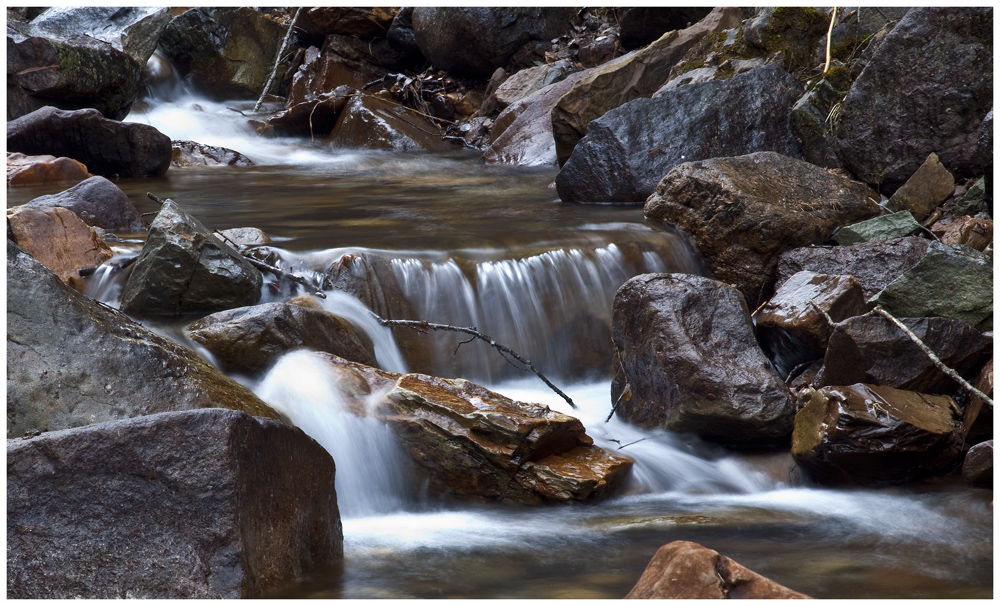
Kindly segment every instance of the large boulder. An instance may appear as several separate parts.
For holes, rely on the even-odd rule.
[[[618,290],[613,303],[613,339],[621,364],[612,386],[612,401],[617,403],[617,414],[623,419],[644,428],[660,427],[677,432],[689,432],[732,447],[751,448],[787,445],[795,414],[794,399],[757,344],[745,300],[735,288],[707,278],[685,274],[645,274],[630,279]]]
[[[73,211],[59,207],[31,207],[26,205],[9,212],[7,219],[9,236],[13,236],[13,242],[56,274],[60,279],[79,291],[83,292],[84,284],[78,270],[99,265],[113,256],[110,247],[102,241],[96,232],[82,221]]]
[[[744,567],[726,556],[696,543],[685,541],[674,541],[659,548],[645,569],[636,584],[624,598],[629,599],[809,599],[805,595],[787,588]]]
[[[191,351],[142,327],[122,314],[97,304],[64,284],[54,274],[8,240],[7,261],[7,438],[35,431],[49,431],[167,411],[217,407],[240,410],[255,416],[277,417],[276,413],[250,392]]]
[[[275,64],[276,55],[287,30],[286,26],[266,17],[261,11],[246,7],[236,8],[232,7],[220,8],[199,7],[190,9],[173,19],[162,33],[159,48],[173,63],[183,77],[187,78],[198,91],[216,101],[239,98],[246,99],[258,98]],[[278,78],[283,75],[279,65]]]
[[[396,14],[386,34],[386,39],[393,48],[406,56],[412,61],[422,63],[426,61],[421,52],[414,34],[412,21],[413,7],[402,7]]]
[[[655,41],[665,33],[674,30],[682,30],[692,26],[711,13],[712,9],[704,7],[633,7],[617,11],[616,15],[620,31],[619,39],[623,48],[630,51],[640,48]]]
[[[144,232],[146,228],[141,216],[126,194],[116,185],[104,177],[93,176],[62,192],[35,198],[23,206],[27,207],[61,207],[72,211],[90,226],[113,231]]]
[[[666,82],[671,68],[691,47],[708,34],[739,26],[742,12],[737,8],[717,8],[702,20],[691,26],[664,33],[642,50],[626,55],[593,69],[560,99],[552,111],[552,124],[559,164],[565,165],[579,140],[587,134],[589,124],[609,111],[637,98],[649,97]],[[632,8],[625,15],[637,12],[664,10],[698,10],[694,9],[650,9]]]
[[[196,219],[186,213],[174,202],[168,199],[164,203],[149,229],[149,234],[122,293],[121,310],[132,315],[177,315],[187,313],[212,312],[255,304],[260,299],[263,277],[251,263],[214,235]]]
[[[769,53],[781,53],[781,65],[790,70],[811,66],[812,58],[821,38],[825,37],[831,17],[821,9],[809,7],[766,7],[758,10],[757,14],[742,26],[743,37],[748,44]]]
[[[67,7],[55,6],[47,9],[29,23],[34,35],[62,39],[84,35],[106,42],[116,49],[125,53],[139,65],[144,66],[155,50],[161,34],[171,19],[170,9],[165,7],[119,7],[99,6]]]
[[[779,254],[794,248],[827,242],[838,227],[879,215],[877,196],[864,185],[836,175],[809,163],[772,152],[761,152],[743,156],[685,163],[675,167],[664,177],[646,202],[645,215],[650,219],[670,222],[689,234],[719,280],[737,285],[753,308],[768,298],[775,279]]]
[[[331,34],[337,34],[367,39],[379,36],[385,36],[395,17],[398,9],[385,7],[351,7],[328,6],[305,8],[295,25],[309,35],[324,36]]]
[[[841,164],[835,153],[835,139],[829,118],[835,106],[842,101],[844,91],[849,89],[851,82],[850,69],[841,64],[832,65],[829,71],[817,80],[810,83],[805,92],[794,104],[789,115],[789,127],[801,150],[803,159],[814,164],[827,168],[840,168]]]
[[[453,144],[441,140],[442,131],[429,119],[392,101],[372,96],[356,96],[348,101],[327,141],[331,145],[338,148],[383,150],[401,152],[430,151],[446,151],[454,149]]]
[[[68,182],[77,183],[92,176],[87,170],[86,166],[79,162],[70,158],[64,157],[57,158],[50,155],[30,156],[15,152],[7,152],[7,184],[12,186],[31,185],[46,185],[51,183]]]
[[[837,128],[837,154],[844,166],[861,179],[887,193],[893,192],[913,174],[930,153],[936,153],[945,167],[958,178],[973,176],[982,172],[977,143],[983,119],[993,106],[992,53],[993,21],[992,8],[921,7],[910,10],[887,35],[846,96]]]
[[[556,179],[557,191],[564,202],[642,202],[655,191],[660,180],[674,167],[682,163],[767,151],[795,157],[800,153],[788,127],[788,113],[801,93],[801,84],[779,67],[768,65],[728,79],[688,84],[651,99],[635,99],[589,123],[586,136],[578,142]]]
[[[327,452],[299,429],[231,410],[213,409],[164,413],[49,433],[34,438],[7,440],[7,597],[24,599],[223,598],[259,598],[321,567],[339,563],[343,558],[343,537],[334,484],[334,462]]]
[[[188,325],[184,331],[194,340],[205,347],[224,371],[256,374],[266,369],[286,351],[299,347],[303,347],[331,353],[372,367],[377,365],[372,343],[346,321],[326,311],[294,304],[278,303],[267,304],[228,310],[209,315]]]
[[[866,384],[856,384],[849,386],[830,386],[816,390],[806,389],[799,398],[804,405],[795,417],[792,451],[795,461],[823,484],[871,485],[900,483],[950,471],[962,453],[964,434],[961,421],[955,416],[956,404],[949,396],[936,396]]]
[[[124,123],[105,118],[96,108],[67,111],[48,106],[37,110],[7,123],[7,150],[32,155],[49,155],[70,157],[84,163],[94,175],[140,178],[162,176],[169,167],[172,151],[170,139],[152,126],[139,123]]]

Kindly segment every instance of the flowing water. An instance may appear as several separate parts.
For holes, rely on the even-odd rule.
[[[581,419],[598,445],[635,459],[631,480],[621,496],[588,506],[507,507],[439,501],[427,495],[421,483],[409,475],[400,449],[384,425],[345,413],[324,367],[307,351],[290,352],[261,377],[236,377],[329,449],[337,464],[337,488],[345,535],[344,566],[319,572],[279,595],[285,597],[402,598],[619,598],[628,592],[657,548],[675,539],[699,542],[780,583],[818,598],[990,598],[993,594],[992,491],[970,489],[953,480],[874,490],[820,488],[801,478],[788,454],[740,455],[680,434],[638,430],[613,418],[609,423],[610,305],[618,285],[639,272],[704,272],[684,237],[644,220],[640,207],[562,205],[552,186],[556,170],[484,166],[474,154],[390,154],[331,149],[318,142],[256,138],[236,111],[248,105],[211,103],[173,89],[128,119],[152,124],[173,138],[231,147],[255,160],[255,167],[171,169],[165,178],[118,181],[142,213],[156,211],[146,192],[174,200],[210,228],[260,227],[276,241],[262,251],[273,263],[307,276],[327,278],[323,306],[360,326],[372,338],[380,366],[393,372],[417,369],[474,380],[515,399],[540,402]],[[581,408],[573,411],[540,381],[508,365],[487,345],[441,334],[400,336],[377,324],[368,309],[389,317],[474,326],[525,356],[562,386]],[[104,270],[90,278],[88,294],[117,305],[124,273]],[[8,189],[9,206],[63,189],[49,186]],[[143,238],[132,234],[116,247],[120,260],[136,254]],[[264,301],[287,300],[297,292],[264,287]],[[178,325],[160,324],[150,327],[187,344]]]

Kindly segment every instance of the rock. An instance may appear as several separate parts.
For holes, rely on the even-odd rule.
[[[992,406],[988,405],[983,399],[976,395],[970,393],[963,415],[963,424],[966,430],[967,444],[973,444],[993,438],[993,419]],[[993,357],[982,367],[974,384],[977,389],[992,399],[993,395]]]
[[[57,158],[51,155],[29,156],[19,153],[7,152],[7,184],[11,186],[30,185],[42,185],[67,181],[79,182],[92,176],[85,165],[75,160],[65,157]]]
[[[385,7],[348,7],[329,6],[308,8],[301,13],[295,25],[308,34],[323,36],[331,34],[337,34],[362,38],[372,38],[378,36],[385,36],[394,19],[397,9]]]
[[[276,54],[288,28],[266,17],[262,13],[251,8],[216,8],[200,7],[190,9],[173,19],[165,29],[160,39],[159,48],[173,63],[183,78],[188,78],[195,89],[215,101],[234,99],[257,99],[274,66]],[[284,72],[280,66],[276,77],[281,78]]]
[[[753,309],[768,298],[775,279],[779,255],[794,248],[827,242],[838,227],[877,215],[879,210],[874,193],[863,185],[835,175],[806,162],[771,152],[761,152],[742,156],[684,163],[675,167],[664,177],[646,203],[644,211],[647,218],[672,223],[689,234],[718,279],[738,286]],[[850,273],[815,270],[824,273]]]
[[[552,112],[552,126],[560,166],[566,164],[579,141],[588,133],[591,122],[632,100],[650,96],[667,81],[670,68],[694,45],[707,34],[739,25],[740,9],[718,8],[703,20],[686,29],[668,32],[647,47],[635,53],[626,55],[592,70],[559,100]],[[648,148],[642,150],[644,157]]]
[[[588,43],[581,44],[577,50],[577,59],[582,67],[587,68],[599,66],[615,58],[619,53],[618,37],[612,34],[608,34],[597,37]]]
[[[993,278],[992,257],[965,247],[957,248],[936,242],[931,242],[925,255],[917,264],[888,285],[871,300],[870,304],[879,305],[896,317],[914,317],[939,316],[956,319],[980,330],[989,330],[992,326]]]
[[[993,485],[993,439],[980,443],[970,448],[965,457],[962,469],[962,475],[971,486],[992,489]]]
[[[961,217],[954,220],[940,239],[941,243],[951,246],[964,245],[979,251],[984,251],[993,241],[993,221],[968,217]]]
[[[788,112],[801,93],[801,85],[777,66],[765,66],[726,80],[684,85],[655,99],[636,99],[610,111],[588,125],[586,136],[580,141],[556,178],[557,192],[565,202],[641,202],[657,189],[657,184],[674,166],[687,162],[766,151],[795,156],[800,152],[788,128]]]
[[[205,312],[209,313],[254,304],[260,299],[263,279],[259,271],[234,250],[222,242],[196,219],[188,215],[174,202],[168,199],[164,203],[149,229],[149,235],[122,293],[121,308],[125,313],[148,316]]]
[[[837,61],[824,76],[808,86],[806,91],[793,106],[789,115],[789,127],[802,152],[803,159],[811,163],[827,168],[840,168],[841,164],[835,153],[835,140],[829,118],[835,105],[843,100],[843,92],[849,89],[851,83],[850,69]]]
[[[334,147],[357,149],[389,150],[399,152],[430,151],[445,151],[454,149],[452,144],[441,140],[438,128],[435,123],[392,101],[372,96],[353,97],[348,102],[327,142]]]
[[[286,111],[268,119],[267,124],[272,127],[276,133],[286,136],[313,137],[317,136],[324,137],[328,136],[333,129],[350,96],[360,92],[348,86],[343,85],[330,92],[317,95],[314,98],[291,105]]]
[[[412,20],[413,7],[402,7],[396,14],[386,34],[386,39],[394,49],[410,58],[411,61],[422,63],[426,61],[421,52],[413,31]]]
[[[8,214],[8,229],[17,245],[52,271],[64,282],[82,292],[85,284],[78,273],[79,269],[96,266],[111,258],[113,253],[106,243],[72,211],[61,207],[38,207],[22,206]]]
[[[918,221],[923,221],[938,206],[953,194],[955,187],[955,181],[953,176],[941,163],[936,154],[931,153],[919,168],[891,197],[887,206],[893,210],[910,210]]]
[[[289,109],[305,102],[318,100],[324,97],[330,97],[329,93],[338,91],[359,90],[369,83],[383,78],[386,74],[387,70],[367,62],[351,61],[334,53],[320,54],[319,50],[312,47],[307,50],[302,64],[293,76],[289,90],[287,105]],[[326,110],[322,106],[317,112]],[[333,96],[341,96],[340,92]]]
[[[334,487],[334,462],[327,452],[299,429],[234,411],[213,409],[164,413],[55,432],[27,439],[7,441],[8,598],[116,599],[131,598],[260,598],[318,568],[343,561],[343,536]]]
[[[986,196],[985,186],[986,178],[984,177],[973,184],[962,197],[956,200],[953,210],[956,215],[963,215],[974,216],[982,212],[989,212]]]
[[[781,253],[778,260],[776,285],[780,287],[791,276],[804,270],[828,274],[848,274],[854,276],[860,283],[868,300],[905,272],[917,264],[927,252],[929,240],[917,237],[907,237],[889,240],[863,243],[846,246],[813,246],[798,248]],[[872,259],[878,259],[879,263],[872,263]]]
[[[617,14],[620,31],[619,38],[624,49],[631,51],[642,47],[655,41],[665,33],[674,30],[682,30],[690,27],[705,17],[711,12],[711,8],[699,7],[634,7],[625,9]]]
[[[888,34],[848,92],[837,127],[837,154],[844,166],[861,179],[887,193],[895,191],[911,176],[930,153],[936,153],[945,167],[958,178],[973,176],[981,172],[976,143],[984,117],[992,107],[992,39],[993,21],[991,8],[920,8],[910,10]]]
[[[134,233],[145,232],[146,228],[141,216],[126,194],[116,185],[104,177],[93,176],[60,193],[38,197],[27,203],[24,207],[63,207],[73,212],[88,225],[111,231],[121,231]]]
[[[958,385],[940,370],[915,343],[892,322],[881,316],[853,317],[837,325],[830,336],[823,368],[813,382],[813,386],[848,385],[856,383],[871,383],[904,390],[935,394],[953,393]],[[992,349],[992,340],[957,320],[934,317],[930,318],[899,318],[903,323],[940,358],[943,363],[965,377],[971,378],[987,360]]]
[[[507,67],[510,61],[517,67],[531,65],[533,58],[543,59],[534,47],[546,50],[551,46],[551,39],[569,31],[575,11],[568,7],[437,7],[417,6],[412,13],[412,29],[416,43],[422,53],[436,68],[461,76],[487,78],[497,67]]]
[[[797,463],[824,484],[870,485],[901,483],[949,471],[961,454],[964,436],[959,422],[951,410],[957,406],[949,396],[934,396],[874,385],[857,384],[849,386],[832,386],[808,391],[800,397],[804,405],[795,418],[795,429],[792,440],[792,453]]]
[[[321,54],[327,56],[336,56],[343,59],[349,65],[364,65],[376,71],[386,71],[382,68],[394,69],[403,67],[405,57],[391,46],[385,38],[379,38],[372,40],[366,41],[356,37],[337,34],[328,34],[321,48]]]
[[[754,17],[743,24],[742,33],[746,42],[769,53],[782,53],[781,65],[790,71],[800,68],[812,67],[811,62],[814,51],[822,38],[826,35],[830,21],[830,16],[821,10],[810,7],[766,7],[760,9]]]
[[[837,323],[868,312],[862,288],[854,277],[847,275],[830,275],[804,271],[796,274],[784,282],[767,304],[763,306],[756,318],[757,336],[771,356],[780,375],[785,378],[798,365],[821,358],[827,349],[827,342],[833,329],[827,318]]]
[[[209,315],[188,325],[185,330],[188,336],[211,352],[220,368],[228,372],[256,374],[265,370],[286,351],[301,347],[327,352],[370,366],[377,366],[372,343],[363,332],[359,334],[350,323],[326,311],[282,303],[269,303],[260,305],[228,310]]]
[[[558,82],[545,87],[507,107],[498,117],[491,132],[492,141],[482,156],[484,162],[516,165],[521,166],[543,166],[557,164],[555,143],[552,137],[552,124],[551,115],[552,109],[562,96],[577,82],[585,76],[586,72],[578,72]]]
[[[913,214],[906,209],[892,214],[873,218],[868,220],[843,227],[834,236],[834,241],[843,246],[865,242],[894,239],[909,236],[921,228],[920,224],[915,220]]]
[[[251,227],[243,227],[224,230],[220,232],[225,239],[238,245],[245,246],[254,246],[270,244],[272,241],[270,237],[260,229]]]
[[[620,418],[643,428],[661,427],[676,432],[689,432],[732,447],[753,448],[787,444],[795,413],[794,402],[783,382],[756,343],[747,307],[739,291],[716,280],[685,274],[645,274],[630,279],[618,290],[613,303],[613,340],[622,365],[612,385],[611,402],[619,402],[616,410]],[[628,385],[631,397],[618,399]]]
[[[810,599],[805,595],[787,588],[742,566],[726,556],[693,542],[685,541],[674,541],[659,548],[643,572],[639,580],[624,599]]]
[[[85,35],[108,43],[116,49],[123,52],[141,66],[145,65],[155,49],[160,36],[171,19],[170,9],[155,7],[131,7],[123,8],[102,6],[62,7],[50,7],[30,22],[34,34],[59,39],[65,39],[76,36]]]
[[[512,75],[501,84],[492,95],[499,109],[504,109],[516,102],[529,96],[538,91],[564,79],[569,75],[569,65],[565,63],[553,65],[543,65],[521,70]]]
[[[34,431],[49,431],[167,411],[201,408],[232,408],[255,416],[278,417],[273,411],[246,388],[234,382],[193,352],[157,335],[119,313],[101,306],[64,284],[52,273],[8,240],[7,261],[7,438]]]
[[[104,118],[99,111],[92,109],[66,111],[50,107],[45,107],[7,123],[7,150],[32,155],[47,154],[70,157],[84,163],[94,175],[128,177],[161,177],[169,167],[171,155],[170,139],[151,126],[138,123],[123,123]]]
[[[233,166],[240,167],[253,166],[254,162],[240,152],[223,147],[206,145],[192,141],[173,140],[172,148],[171,166],[176,167],[209,166]]]

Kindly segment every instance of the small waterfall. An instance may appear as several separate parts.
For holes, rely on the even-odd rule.
[[[370,312],[356,297],[343,292],[334,290],[326,292],[326,298],[321,300],[321,305],[328,311],[354,324],[372,339],[377,362],[381,369],[401,373],[407,372],[406,364],[391,332],[387,327],[381,325]]]

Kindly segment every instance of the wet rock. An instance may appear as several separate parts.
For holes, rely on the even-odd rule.
[[[871,485],[901,483],[948,471],[953,468],[962,452],[963,435],[961,424],[953,412],[954,402],[949,396],[933,396],[881,386],[857,384],[849,386],[831,386],[805,392],[801,397],[804,406],[795,417],[795,429],[792,440],[792,451],[795,461],[823,484]]]
[[[121,314],[102,306],[73,290],[37,261],[8,240],[7,261],[7,438],[33,431],[49,431],[167,411],[214,407],[241,410],[253,416],[277,417],[276,413],[247,389],[233,381],[193,352],[157,335]]]
[[[389,150],[399,152],[430,151],[445,151],[454,149],[453,145],[441,140],[440,131],[434,122],[409,110],[403,106],[391,101],[376,97],[353,97],[348,102],[327,142],[334,147],[357,149]]]
[[[350,65],[365,65],[376,71],[380,68],[397,69],[403,68],[404,55],[393,48],[384,37],[366,41],[356,37],[336,34],[331,34],[326,36],[325,40],[321,48],[321,54],[327,56],[334,55],[343,59]]]
[[[644,211],[648,219],[671,222],[689,234],[718,279],[737,285],[753,308],[768,298],[775,279],[779,254],[794,248],[826,242],[837,228],[879,214],[876,195],[863,185],[835,175],[806,162],[771,152],[762,152],[742,156],[685,163],[675,167],[664,177],[646,203]],[[815,270],[823,273],[850,273]]]
[[[22,206],[7,215],[8,228],[17,245],[52,271],[64,282],[82,292],[85,284],[77,271],[82,268],[97,266],[114,256],[111,249],[103,242],[95,231],[88,226],[72,211],[61,207],[40,207]]]
[[[992,107],[992,8],[924,8],[911,9],[888,34],[855,82],[843,103],[843,110],[837,126],[837,153],[844,166],[861,179],[887,193],[895,191],[914,173],[930,153],[936,153],[946,168],[958,178],[973,176],[981,172],[976,143],[984,117]]]
[[[957,218],[952,222],[940,239],[942,243],[951,246],[964,245],[979,251],[984,251],[993,241],[993,222],[985,219],[978,219],[966,216]]]
[[[126,194],[116,185],[104,177],[93,176],[82,181],[78,184],[60,193],[38,197],[23,206],[28,207],[61,207],[72,211],[88,225],[112,231],[123,231],[135,233],[144,232],[146,228],[141,216]]]
[[[956,200],[953,210],[956,215],[963,215],[974,216],[983,212],[989,212],[986,196],[986,179],[985,177],[975,182],[966,192],[963,196]]]
[[[170,9],[160,7],[116,7],[100,6],[66,7],[55,6],[49,8],[29,23],[33,34],[58,39],[84,35],[109,43],[116,49],[123,52],[141,66],[145,65],[155,49],[160,36],[171,19]]]
[[[121,310],[129,314],[151,316],[202,312],[207,313],[255,304],[260,298],[263,279],[259,271],[234,250],[222,242],[197,220],[186,213],[172,200],[166,200],[149,228],[149,235],[122,293]]]
[[[381,79],[386,75],[387,70],[365,61],[350,61],[334,53],[321,54],[314,46],[306,50],[304,61],[292,78],[289,90],[287,106],[291,108],[305,102],[318,100],[344,87],[348,89],[360,90],[368,83]],[[318,112],[327,108],[317,108]]]
[[[810,599],[805,595],[787,588],[742,566],[726,556],[693,542],[685,541],[674,541],[659,548],[636,584],[624,599]]]
[[[641,202],[657,189],[657,184],[674,167],[682,163],[766,151],[795,156],[800,152],[788,128],[788,112],[801,93],[801,85],[777,66],[767,66],[734,77],[728,80],[689,84],[652,99],[637,99],[610,111],[588,125],[587,136],[580,141],[556,178],[557,191],[564,202]]]
[[[209,315],[188,325],[185,331],[188,336],[211,352],[220,368],[228,372],[256,374],[265,370],[284,353],[294,348],[303,347],[326,352],[370,366],[377,366],[372,343],[345,320],[326,311],[282,303],[269,303],[261,305],[228,310]]]
[[[270,244],[272,241],[270,237],[260,229],[251,227],[244,227],[224,230],[220,232],[225,240],[243,246],[254,246]]]
[[[414,8],[411,19],[415,41],[424,56],[437,68],[462,76],[487,78],[497,67],[505,67],[512,61],[517,68],[531,65],[534,59],[545,59],[536,50],[546,51],[551,45],[551,39],[569,31],[575,13],[574,9],[567,7],[508,7],[498,8],[476,7],[419,7]]]
[[[689,432],[733,447],[754,448],[787,444],[795,412],[793,398],[755,341],[748,310],[741,294],[735,288],[707,278],[684,274],[647,274],[632,278],[619,289],[613,304],[613,337],[621,364],[612,386],[611,402],[618,401],[617,413],[622,419],[644,428],[662,427],[675,432]],[[628,385],[630,397],[620,396]]]
[[[904,210],[892,214],[873,218],[868,220],[843,227],[834,236],[834,241],[841,245],[846,245],[905,237],[911,235],[921,227],[910,211]]]
[[[94,175],[128,177],[149,177],[162,176],[169,167],[171,152],[170,139],[151,126],[138,123],[123,123],[108,119],[95,109],[66,111],[51,107],[45,107],[7,123],[7,150],[32,155],[47,154],[70,157],[83,162]]]
[[[962,466],[962,475],[971,486],[992,489],[993,485],[993,439],[974,445],[967,453]]]
[[[190,9],[173,19],[165,29],[160,39],[159,48],[171,60],[182,76],[189,79],[194,88],[216,102],[231,99],[257,99],[274,66],[276,54],[288,27],[265,17],[263,13],[251,8],[219,8],[199,7]],[[279,66],[277,77],[282,78],[283,67]]]
[[[793,249],[780,254],[777,269],[777,287],[793,275],[803,270],[829,274],[850,274],[860,282],[866,298],[872,297],[905,272],[917,264],[927,252],[929,240],[917,237],[908,237],[889,240],[863,243],[846,246],[811,246]],[[876,257],[880,262],[871,263]]]
[[[887,206],[891,209],[898,210],[910,210],[918,221],[924,220],[934,209],[951,196],[955,188],[955,181],[953,176],[941,163],[936,154],[931,153],[918,169],[891,197]]]
[[[758,337],[771,355],[779,374],[785,378],[797,365],[821,358],[827,349],[827,342],[833,329],[828,321],[839,322],[868,312],[863,291],[856,279],[848,275],[830,275],[811,272],[799,272],[784,282],[771,299],[759,312],[756,323]]]
[[[953,393],[959,386],[941,371],[905,333],[889,320],[881,316],[853,317],[837,325],[830,336],[823,367],[812,384],[816,386],[845,385],[857,383],[871,383],[905,390],[936,394]],[[943,318],[899,318],[903,323],[934,352],[945,365],[967,378],[973,377],[986,361],[992,349],[992,340],[959,321]]]
[[[808,86],[806,91],[793,106],[789,115],[789,127],[801,150],[803,159],[814,164],[827,168],[840,168],[841,164],[835,153],[835,140],[829,118],[835,105],[843,99],[843,91],[850,89],[850,70],[838,62],[831,64],[831,68],[827,74]]]
[[[34,438],[7,441],[8,598],[116,599],[129,598],[260,598],[320,566],[335,564],[343,559],[343,536],[334,487],[334,462],[327,452],[299,429],[234,411],[214,409],[157,414],[45,434]]]
[[[566,164],[579,141],[588,133],[591,122],[632,100],[650,96],[667,81],[670,68],[695,44],[707,34],[739,25],[740,9],[720,8],[714,10],[708,17],[688,28],[667,33],[642,50],[619,58],[594,69],[562,97],[552,112],[552,126],[560,166]],[[648,146],[640,150],[645,154]]]
[[[51,155],[29,156],[19,153],[13,153],[7,152],[7,184],[12,186],[29,185],[42,185],[61,182],[79,182],[92,176],[87,170],[86,166],[75,160],[65,157],[57,158]]]
[[[528,166],[556,165],[556,147],[552,135],[552,125],[551,114],[553,108],[563,95],[578,81],[585,76],[585,72],[578,72],[558,82],[545,87],[507,107],[498,117],[491,132],[492,142],[482,156],[483,162]]]
[[[754,17],[743,24],[742,33],[747,43],[769,53],[782,53],[782,66],[790,71],[805,67],[811,67],[812,56],[821,38],[825,37],[830,21],[830,16],[818,9],[807,7],[766,7],[760,9]]]
[[[966,430],[967,438],[967,444],[973,444],[993,438],[993,408],[977,395],[970,394],[963,413],[963,424]],[[993,395],[993,357],[982,367],[974,384],[977,389],[992,399]]]
[[[569,74],[570,66],[566,63],[553,65],[543,65],[521,70],[512,75],[501,83],[492,95],[499,109],[504,109],[516,102],[529,96],[543,88],[565,79]]]
[[[208,166],[234,166],[238,167],[253,166],[254,162],[240,152],[223,147],[206,145],[192,141],[173,140],[172,145],[172,151],[171,166],[177,167]]]
[[[317,95],[310,99],[291,105],[286,111],[268,119],[267,123],[277,133],[284,136],[313,137],[317,136],[324,137],[328,136],[333,129],[342,111],[351,95],[358,94],[356,89],[343,85],[330,92]]]
[[[956,319],[981,330],[989,330],[992,326],[993,280],[992,259],[987,255],[965,247],[958,248],[935,242],[931,242],[925,255],[917,264],[888,285],[869,302],[879,305],[896,317],[915,317],[938,316]]]
[[[397,9],[385,7],[350,7],[329,6],[308,8],[301,13],[295,25],[308,34],[323,36],[331,34],[337,34],[362,38],[372,38],[378,36],[385,36],[396,14]]]
[[[682,30],[690,27],[705,17],[711,12],[711,8],[699,7],[634,7],[624,9],[617,14],[620,31],[619,38],[624,49],[629,51],[638,49],[659,39],[664,33],[674,30]]]

